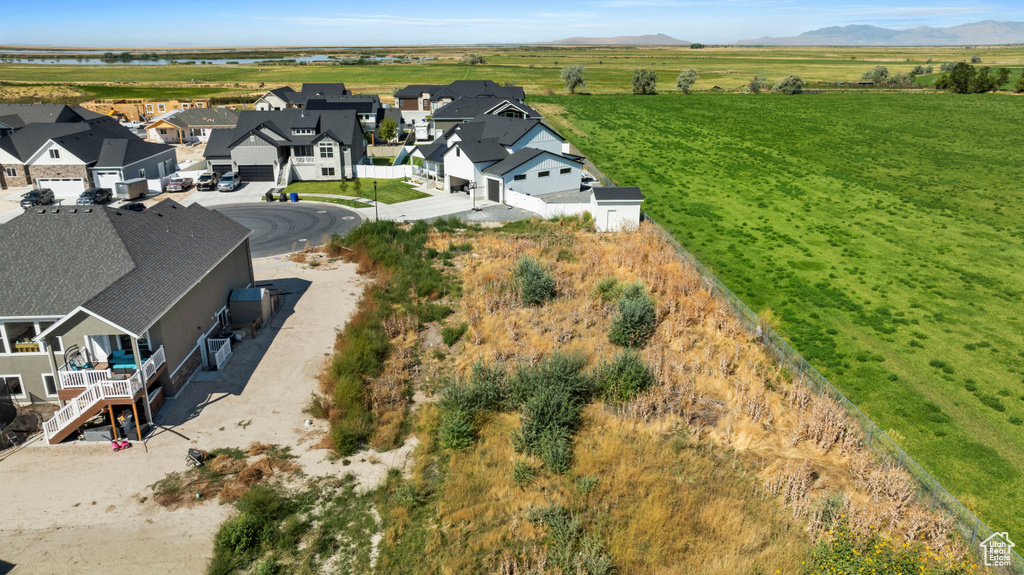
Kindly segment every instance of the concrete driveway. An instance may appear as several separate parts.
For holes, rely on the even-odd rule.
[[[313,246],[322,244],[324,238],[334,232],[343,236],[362,222],[362,218],[354,211],[331,204],[314,202],[302,203],[285,203],[273,202],[210,206],[253,231],[250,241],[253,258],[284,254],[302,249],[307,243]]]
[[[272,182],[247,182],[233,192],[201,191],[196,191],[180,202],[185,205],[196,203],[208,207],[235,204],[261,202],[267,191],[280,189]]]

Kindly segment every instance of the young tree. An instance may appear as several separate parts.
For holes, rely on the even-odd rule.
[[[697,71],[692,68],[681,72],[677,79],[677,88],[681,89],[683,92],[688,94],[693,86],[699,78]]]
[[[655,71],[649,69],[641,68],[633,70],[633,78],[632,82],[633,88],[633,94],[656,94],[657,75]]]
[[[1024,75],[1022,75],[1022,76],[1017,82],[1015,88],[1015,92],[1020,93],[1024,93]]]
[[[585,67],[581,65],[569,65],[561,69],[561,78],[565,84],[567,90],[571,94],[575,94],[577,89],[581,89],[586,87],[584,76]]]
[[[1010,78],[1011,70],[1004,67],[998,68],[998,75],[996,83],[997,89],[1008,83]]]
[[[927,73],[925,67],[921,65],[916,65],[909,74],[912,76],[916,76],[923,75]]]
[[[877,84],[883,84],[890,78],[890,74],[886,66],[876,66],[873,70],[866,72],[862,75],[862,79],[874,81]]]
[[[977,70],[977,74],[973,78],[970,85],[970,91],[976,93],[983,93],[993,91],[997,89],[998,85],[996,82],[997,78],[992,77],[990,67],[986,66]]]
[[[759,75],[755,75],[748,85],[748,89],[753,93],[758,94],[762,91],[768,88],[768,83],[767,79]]]
[[[912,86],[914,83],[914,76],[906,73],[901,72],[889,78],[885,83],[887,86]]]
[[[793,95],[802,93],[805,83],[799,75],[791,74],[780,80],[774,85],[772,91],[774,92],[789,95]]]
[[[936,83],[936,87],[942,89],[949,89],[956,93],[963,94],[971,93],[974,86],[974,80],[977,72],[973,66],[964,62],[958,62],[953,66],[951,70]]]
[[[693,43],[690,45],[690,49],[701,49],[705,48],[705,45],[701,43]]]
[[[383,139],[390,142],[397,138],[398,132],[398,128],[397,124],[393,118],[387,117],[389,118],[384,118],[378,128],[378,132]]]
[[[973,54],[970,60],[972,64],[977,64],[982,62],[982,60],[979,55],[975,54],[974,56]]]

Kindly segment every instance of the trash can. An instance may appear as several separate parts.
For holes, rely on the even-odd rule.
[[[274,197],[273,192],[272,190],[268,190],[266,194],[266,201],[268,202],[272,202],[274,201]]]
[[[283,191],[281,191],[279,197],[279,201],[281,202],[285,202],[289,199],[288,198],[287,194]]]
[[[290,193],[290,201],[293,202],[298,202],[299,200],[298,194],[297,192],[294,192]]]

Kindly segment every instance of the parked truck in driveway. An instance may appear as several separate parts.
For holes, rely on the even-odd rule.
[[[146,196],[148,192],[148,181],[144,178],[133,179],[115,183],[115,190],[117,198],[121,200],[131,200]]]

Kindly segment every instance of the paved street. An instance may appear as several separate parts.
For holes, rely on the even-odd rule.
[[[302,249],[307,244],[320,245],[326,237],[335,232],[343,236],[362,222],[361,217],[353,211],[331,204],[309,202],[303,203],[276,203],[221,205],[211,207],[254,231],[250,239],[253,258],[284,254]]]

